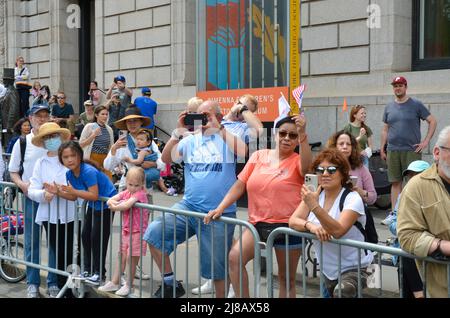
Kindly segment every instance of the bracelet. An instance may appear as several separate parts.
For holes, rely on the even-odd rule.
[[[181,135],[177,135],[176,130],[174,130],[171,135],[171,137],[178,140],[178,141],[180,140],[182,136]]]
[[[314,209],[317,209],[315,208],[320,207],[319,203],[318,205],[316,205],[313,209],[312,207],[311,212],[314,212]]]
[[[304,226],[304,229],[308,231],[309,231],[306,226],[308,223],[312,223],[310,221],[306,221],[303,226]]]
[[[443,239],[439,239],[437,243],[437,246],[436,251],[440,252],[441,253],[442,253],[440,245],[442,240]]]
[[[302,137],[302,141],[301,139],[299,143],[301,144],[302,143],[307,139],[308,135],[306,133],[303,138]]]

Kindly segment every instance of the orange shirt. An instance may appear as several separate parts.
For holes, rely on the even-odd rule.
[[[301,187],[304,182],[304,178],[301,174],[301,167],[299,155],[295,153],[282,161],[277,165],[270,165],[268,155],[271,150],[266,149],[253,153],[248,162],[242,171],[238,176],[239,180],[245,183],[248,195],[248,206],[249,222],[253,224],[260,222],[273,223],[287,223],[290,217],[301,202]]]

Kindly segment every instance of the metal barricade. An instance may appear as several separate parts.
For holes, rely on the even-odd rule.
[[[358,264],[356,269],[358,276],[357,297],[362,298],[362,290],[361,273],[362,269],[361,262],[361,254],[365,250],[377,253],[375,259],[377,263],[371,263],[378,265],[380,270],[377,279],[379,284],[378,293],[378,297],[383,297],[383,291],[382,258],[383,254],[395,255],[399,257],[399,264],[398,268],[399,276],[399,296],[403,297],[402,292],[403,288],[402,284],[403,270],[403,257],[413,259],[423,263],[422,269],[426,268],[425,264],[429,262],[442,264],[447,266],[447,280],[448,296],[450,299],[450,261],[442,261],[434,259],[430,257],[420,258],[406,252],[402,249],[347,239],[332,239],[326,243],[329,243],[338,245],[339,251],[339,258],[337,266],[339,275],[338,279],[339,291],[339,298],[341,295],[341,290],[340,286],[341,278],[341,257],[340,253],[343,246],[352,247],[358,249]],[[316,235],[309,233],[296,231],[286,227],[281,227],[274,230],[268,237],[266,245],[267,289],[268,297],[274,298],[273,288],[274,290],[273,276],[274,272],[273,263],[273,255],[272,250],[274,246],[274,240],[279,235],[284,235],[286,241],[285,248],[287,258],[288,256],[288,235],[302,237],[302,246],[301,277],[303,293],[303,297],[308,297],[307,274],[305,257],[306,250],[310,250],[310,246],[306,245],[312,244],[312,240],[317,240]],[[324,277],[322,272],[323,256],[322,243],[320,243],[320,249],[318,252],[318,259],[320,275],[320,296],[324,297]],[[424,293],[426,294],[426,270],[422,270],[421,275],[424,287]],[[286,284],[289,290],[289,267],[286,270]],[[288,259],[285,264],[289,265]]]

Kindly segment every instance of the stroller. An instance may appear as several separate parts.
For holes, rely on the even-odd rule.
[[[163,178],[165,186],[169,189],[173,189],[174,194],[180,194],[184,192],[184,165],[182,162],[181,164],[177,163],[172,163],[166,170],[161,172],[161,177]],[[158,145],[159,150],[162,152],[165,146],[165,142],[157,138],[154,138],[154,142]]]
[[[1,215],[0,222],[0,252],[1,256],[8,257],[13,259],[24,260],[24,247],[18,236],[24,233],[24,223],[23,214],[19,213],[16,215]],[[10,283],[16,283],[22,280],[26,277],[26,271],[24,266],[11,260],[0,258],[0,276],[6,281]]]
[[[373,204],[378,208],[382,210],[386,210],[390,207],[391,203],[390,198],[391,189],[391,185],[388,180],[387,165],[385,161],[381,159],[380,152],[379,150],[373,152],[372,156],[369,160],[369,170],[372,176],[374,183],[375,188],[378,195],[378,200]]]

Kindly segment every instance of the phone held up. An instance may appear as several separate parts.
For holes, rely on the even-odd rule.
[[[184,124],[190,131],[191,129],[193,130],[195,126],[203,126],[207,125],[208,121],[206,116],[205,114],[189,113],[185,116],[184,120]]]
[[[318,182],[318,176],[314,174],[306,174],[305,177],[305,184],[308,188],[309,190],[314,192],[317,191],[319,185]]]
[[[123,139],[127,140],[126,139],[128,132],[127,130],[119,130],[119,139]]]

